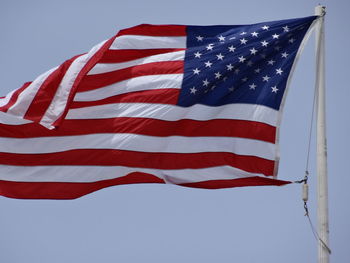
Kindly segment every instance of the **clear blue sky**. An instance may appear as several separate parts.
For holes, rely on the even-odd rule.
[[[0,197],[0,262],[8,263],[117,262],[168,262],[279,262],[288,263],[317,261],[317,246],[303,211],[300,186],[238,188],[218,190],[189,189],[170,185],[124,185],[101,190],[76,200],[67,201],[17,200]],[[0,77],[1,81],[0,95],[4,95],[52,67],[75,55],[87,51],[95,44],[113,35],[120,29],[142,23],[171,24],[244,24],[312,15],[319,1],[305,0],[282,1],[278,0],[216,1],[176,1],[160,0],[134,1],[34,0],[30,1],[2,0],[0,4]],[[350,92],[348,84],[350,55],[349,14],[350,1],[344,0],[320,2],[327,7],[326,25],[327,71],[327,101],[329,168],[330,245],[333,251],[331,262],[347,262],[350,257],[350,211],[349,170],[347,166],[349,144],[348,135],[350,131],[348,103]],[[304,175],[309,127],[314,84],[314,37],[307,45],[294,74],[284,111],[281,134],[281,159],[278,178],[288,180],[300,180]],[[312,219],[316,225],[316,178],[314,140],[310,171],[310,200],[309,205]]]

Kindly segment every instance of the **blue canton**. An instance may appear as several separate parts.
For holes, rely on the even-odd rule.
[[[290,72],[301,43],[311,24],[317,17],[313,16],[300,19],[294,19],[239,26],[187,26],[187,48],[185,56],[184,77],[182,87],[178,101],[178,105],[186,107],[196,104],[200,104],[212,106],[217,106],[234,103],[246,103],[264,105],[279,110]]]

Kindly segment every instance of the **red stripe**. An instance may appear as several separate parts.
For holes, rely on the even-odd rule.
[[[101,100],[95,101],[74,101],[71,106],[71,109],[78,108],[94,106],[115,103],[148,103],[169,104],[173,105],[177,104],[179,93],[180,91],[177,89],[162,89],[160,90],[147,90],[123,94],[110,97]]]
[[[183,73],[184,61],[168,61],[164,62],[156,62],[140,65],[135,66],[111,72],[104,73],[93,75],[86,75],[79,86],[79,92],[84,91],[92,90],[98,88],[110,85],[117,82],[136,77],[149,75],[168,74],[176,74]]]
[[[127,184],[148,183],[164,183],[163,180],[150,174],[140,173],[132,173],[123,177],[95,182],[89,183],[83,183],[37,182],[16,182],[0,180],[0,195],[12,198],[25,199],[74,199],[93,192],[110,186]]]
[[[11,125],[0,124],[1,137],[20,138],[80,135],[88,134],[109,133],[132,133],[144,135],[159,136],[206,136],[237,137],[260,140],[275,143],[276,128],[267,124],[252,121],[236,120],[218,119],[205,121],[191,120],[185,119],[177,121],[168,121],[144,118],[136,118],[120,117],[120,118],[81,120],[65,120],[59,128],[55,130],[49,130],[37,124]]]
[[[221,152],[187,153],[156,153],[129,151],[122,150],[100,149],[80,149],[56,153],[38,154],[18,154],[0,153],[0,163],[4,165],[32,166],[61,165],[80,165],[87,166],[91,165],[102,166],[122,166],[142,168],[165,169],[196,169],[214,167],[227,165],[247,172],[267,175],[272,177],[275,163],[276,162],[253,156],[243,156],[231,153]]]
[[[70,91],[69,90],[69,94],[65,108],[61,115],[53,124],[53,126],[58,127],[65,118],[67,114],[76,92],[77,92],[78,87],[82,81],[83,79],[87,74],[97,63],[101,58],[106,50],[108,50],[111,45],[115,39],[116,35],[104,43],[100,49],[95,53],[83,67],[78,74]]]
[[[228,188],[236,187],[255,186],[267,186],[272,185],[279,186],[292,183],[290,181],[286,181],[280,180],[261,177],[249,177],[247,178],[243,178],[227,180],[215,180],[200,182],[181,184],[179,185],[183,186],[195,188],[213,189]]]
[[[36,94],[33,100],[24,117],[26,119],[34,121],[39,122],[51,103],[64,76],[74,60],[82,55],[78,55],[66,61],[62,64],[56,70],[51,73],[43,83]]]
[[[0,111],[5,112],[7,112],[9,108],[15,104],[17,100],[19,95],[32,83],[30,82],[26,82],[28,83],[23,84],[21,88],[17,89],[12,95],[10,99],[7,104],[4,105],[0,107]]]
[[[142,24],[130,28],[124,29],[119,31],[118,36],[125,35],[138,35],[157,36],[186,36],[186,26],[182,25],[158,25]]]
[[[107,50],[99,61],[99,63],[120,63],[147,57],[160,54],[170,53],[185,50],[185,49],[178,48],[178,49],[172,48],[174,49],[149,49],[141,50],[143,49],[137,50]]]
[[[101,189],[112,186],[128,184],[145,183],[157,183],[164,184],[164,181],[152,175],[143,173],[131,173],[126,176],[119,178],[89,183],[69,183],[47,182],[22,182],[0,181],[0,195],[12,198],[25,199],[74,199]],[[291,182],[260,177],[248,177],[250,178],[245,178],[226,180],[216,180],[194,183],[181,184],[181,186],[210,189],[250,186],[254,186],[273,185],[280,186]]]

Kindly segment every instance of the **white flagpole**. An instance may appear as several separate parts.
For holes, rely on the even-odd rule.
[[[317,198],[318,230],[319,238],[320,238],[318,246],[318,263],[328,263],[330,251],[328,247],[329,237],[328,208],[328,197],[327,162],[327,152],[326,129],[325,102],[325,44],[324,23],[325,7],[320,5],[315,7],[315,14],[320,16],[316,31],[316,79],[317,101],[317,163],[318,185]]]

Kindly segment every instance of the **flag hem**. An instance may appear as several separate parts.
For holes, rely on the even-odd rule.
[[[287,96],[291,83],[292,78],[295,68],[302,53],[306,44],[315,28],[315,26],[318,22],[320,18],[316,18],[311,24],[302,41],[299,47],[296,55],[293,62],[292,67],[289,73],[289,75],[287,79],[286,87],[284,92],[278,113],[277,121],[276,126],[276,138],[275,142],[276,146],[276,151],[275,168],[273,174],[273,178],[277,178],[278,171],[279,167],[280,157],[280,131],[283,113],[284,111],[284,107]]]

